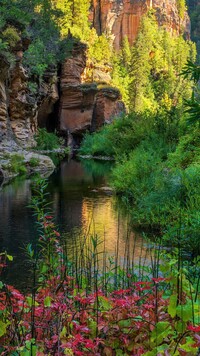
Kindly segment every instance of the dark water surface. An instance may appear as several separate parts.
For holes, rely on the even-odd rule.
[[[101,238],[105,238],[105,244],[106,250],[110,255],[114,255],[117,241],[117,237],[119,237],[119,255],[123,259],[125,248],[125,242],[127,235],[127,216],[121,213],[119,203],[106,187],[108,186],[109,177],[111,166],[111,162],[99,162],[90,160],[81,162],[76,160],[64,160],[58,169],[48,179],[49,184],[48,186],[49,198],[52,203],[52,210],[61,233],[65,236],[68,244],[72,243],[72,239],[80,237],[69,233],[73,230],[81,230],[91,234],[95,233]],[[14,262],[10,262],[4,277],[7,282],[14,285],[19,288],[25,288],[29,282],[30,267],[27,260],[25,252],[25,247],[29,242],[34,243],[37,235],[34,218],[31,210],[28,206],[31,199],[31,180],[21,180],[17,179],[13,183],[2,188],[0,192],[0,247],[1,251],[5,251],[14,257]],[[142,238],[137,236],[132,231],[131,238],[136,258],[141,258],[141,246],[144,247]]]

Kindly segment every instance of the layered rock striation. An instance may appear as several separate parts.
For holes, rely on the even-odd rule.
[[[86,66],[86,45],[80,43],[76,43],[72,52],[72,56],[66,59],[62,66],[61,77],[61,91],[59,115],[59,128],[62,133],[69,136],[77,136],[81,135],[88,130],[94,130],[102,126],[103,124],[111,122],[114,117],[120,115],[124,110],[124,105],[121,101],[121,97],[118,90],[110,87],[104,88],[99,88],[97,82],[91,83],[84,82],[84,73]]]
[[[187,38],[190,34],[190,20],[186,11],[183,18],[180,17],[177,2],[177,0],[93,0],[91,11],[90,18],[99,35],[105,32],[112,36],[114,48],[119,51],[123,39],[126,35],[130,43],[132,44],[137,36],[138,30],[142,16],[147,13],[149,9],[154,9],[158,23],[166,28],[169,32],[177,34],[184,33]]]
[[[125,112],[125,108],[124,104],[121,100],[121,95],[118,89],[117,89],[110,87],[100,88],[96,96],[94,111],[94,119],[92,123],[93,124],[92,129],[94,131],[98,129],[106,123],[107,124],[111,123],[114,119],[114,118],[119,117]]]
[[[44,127],[49,115],[53,111],[55,102],[59,99],[57,84],[57,68],[47,72],[42,83],[38,85],[38,89],[36,93],[33,92],[29,86],[29,79],[28,74],[23,64],[23,55],[24,51],[27,47],[24,46],[23,41],[19,41],[13,51],[13,56],[16,58],[14,64],[10,66],[4,55],[0,57],[0,146],[4,147],[13,146],[14,150],[17,144],[21,147],[31,148],[35,146],[34,136],[37,130],[38,124]]]
[[[8,110],[6,82],[8,74],[9,65],[5,58],[2,55],[0,58],[0,142],[9,138],[11,133],[11,130],[8,117]]]
[[[42,109],[43,111],[42,117],[44,118],[46,113],[53,111],[53,104],[58,100],[57,79],[53,79],[56,73],[54,67],[54,73],[47,75],[37,93],[33,93],[29,87],[29,77],[23,65],[23,54],[25,49],[22,41],[19,41],[13,51],[12,55],[15,60],[12,64],[8,62],[5,55],[0,55],[0,184],[8,181],[22,172],[21,169],[28,174],[39,171],[42,176],[51,174],[55,167],[51,159],[47,156],[32,152],[26,149],[34,148],[35,144],[34,136],[37,130],[39,115]]]
[[[59,118],[60,124],[60,130],[64,133],[68,132],[69,133],[78,134],[83,132],[90,128],[92,120],[95,95],[97,91],[97,88],[95,84],[82,84],[82,77],[84,70],[86,66],[86,45],[77,42],[74,46],[71,57],[66,59],[62,67],[61,77],[61,81],[60,85],[61,87],[60,110]]]

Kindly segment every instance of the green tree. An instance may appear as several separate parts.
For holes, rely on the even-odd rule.
[[[172,107],[180,108],[183,104],[183,99],[189,98],[191,91],[191,84],[189,80],[180,76],[179,74],[189,58],[195,60],[196,52],[194,44],[189,41],[185,41],[181,36],[177,37],[172,36],[162,28],[159,27],[153,14],[149,14],[143,18],[138,36],[132,51],[132,58],[130,75],[131,75],[130,91],[131,109],[138,111],[151,110],[155,111],[164,108],[169,111]]]
[[[177,2],[177,6],[179,14],[180,17],[183,18],[186,10],[186,1],[184,0],[176,0]]]
[[[198,86],[200,79],[200,66],[195,64],[190,61],[189,60],[183,69],[183,70],[181,74],[186,78],[193,80],[194,84],[193,92],[192,95],[191,99],[188,99],[185,103],[187,107],[187,108],[186,112],[189,114],[189,118],[188,122],[192,124],[196,123],[200,124],[200,101],[199,86]]]
[[[141,111],[141,109],[154,109],[155,106],[153,89],[152,88],[150,78],[150,74],[152,66],[151,63],[154,56],[157,62],[161,54],[160,43],[160,32],[154,16],[150,15],[143,18],[139,32],[135,44],[132,49],[131,70],[130,76],[131,74],[130,92],[130,108],[136,111]]]
[[[62,37],[68,36],[69,29],[73,36],[77,37],[82,40],[87,40],[89,36],[90,28],[88,17],[89,13],[90,1],[88,0],[80,0],[82,1],[76,0],[52,0],[53,6],[56,9],[60,11],[59,17],[55,18],[60,30]]]
[[[123,100],[128,108],[130,103],[129,96],[130,75],[131,61],[131,47],[130,45],[127,37],[126,36],[123,40],[122,44],[122,48],[118,53],[114,53],[112,57],[112,68],[113,66],[112,75],[112,84],[120,89],[120,91],[122,95]]]

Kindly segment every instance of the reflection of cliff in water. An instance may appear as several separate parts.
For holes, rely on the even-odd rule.
[[[119,236],[119,255],[124,256],[124,252],[127,248],[126,241],[127,236],[130,235],[130,241],[129,250],[131,254],[134,248],[134,240],[136,242],[135,247],[135,255],[140,255],[142,240],[139,236],[136,241],[135,237],[134,233],[127,231],[128,227],[127,218],[120,212],[120,208],[114,196],[100,188],[107,186],[108,177],[110,169],[110,162],[99,162],[86,161],[86,163],[73,160],[69,161],[66,160],[61,163],[60,167],[49,179],[48,192],[49,190],[49,200],[52,201],[52,208],[56,223],[61,233],[66,239],[68,245],[71,246],[76,241],[77,245],[81,243],[81,236],[85,234],[92,235],[97,234],[102,241],[105,237],[105,247],[109,254],[114,254],[116,249],[117,239]],[[8,269],[6,277],[9,283],[13,283],[17,286],[22,286],[22,281],[27,282],[29,273],[24,251],[24,247],[30,242],[34,242],[35,238],[37,234],[31,210],[28,206],[30,202],[31,195],[30,180],[21,180],[4,187],[0,193],[0,246],[2,251],[6,250],[7,252],[15,257],[11,268]]]
[[[57,222],[62,231],[69,232],[73,227],[82,227],[82,207],[84,199],[88,197],[93,200],[96,194],[92,191],[98,187],[98,186],[105,185],[105,178],[103,175],[99,176],[88,172],[81,163],[77,161],[72,160],[68,162],[67,161],[63,161],[59,171],[56,175],[52,176],[50,183],[49,188],[53,202],[53,210],[56,216]]]
[[[63,162],[60,170],[60,174],[55,177],[60,181],[53,184],[53,191],[54,211],[56,215],[58,224],[63,232],[67,234],[68,243],[72,246],[74,243],[74,238],[78,240],[87,235],[97,235],[102,242],[105,238],[105,248],[109,255],[114,255],[117,243],[117,239],[119,239],[119,256],[123,257],[127,248],[127,243],[130,254],[133,254],[133,249],[136,258],[141,255],[142,238],[129,231],[129,224],[126,217],[120,213],[120,208],[115,197],[102,191],[101,187],[107,185],[107,176],[103,174],[106,172],[109,176],[109,170],[110,162],[97,162],[87,161],[82,163],[77,161]],[[71,234],[67,233],[76,227],[76,233]],[[98,249],[103,249],[103,242]]]

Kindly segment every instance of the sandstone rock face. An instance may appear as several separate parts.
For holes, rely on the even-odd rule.
[[[84,70],[86,66],[86,45],[77,42],[74,46],[72,53],[72,57],[66,59],[62,67],[61,78],[61,88],[60,109],[59,118],[60,126],[60,130],[64,133],[74,133],[79,134],[87,130],[91,125],[93,113],[94,102],[94,98],[97,90],[96,85],[88,84],[82,84],[82,77]]]
[[[119,117],[120,116],[125,112],[125,108],[124,104],[121,100],[121,96],[119,90],[112,88],[103,88],[101,89],[100,89],[96,96],[94,113],[92,129],[94,130],[98,129],[105,123],[111,123],[115,117]]]
[[[27,86],[28,81],[28,77],[20,61],[19,61],[11,72],[10,75],[11,80],[10,81],[9,113],[10,123],[15,138],[18,144],[23,146],[30,147],[34,146],[35,142],[33,137],[36,131],[37,127],[37,106],[34,98],[31,96]]]
[[[165,26],[168,31],[178,34],[184,31],[187,37],[190,35],[190,21],[187,12],[182,20],[181,20],[178,12],[176,0],[93,0],[90,18],[99,35],[104,32],[112,35],[114,46],[116,50],[119,50],[123,39],[126,35],[132,45],[137,35],[141,17],[151,8],[155,9],[157,19],[159,24]]]
[[[37,130],[38,122],[41,127],[46,126],[47,119],[54,109],[54,105],[59,98],[57,84],[57,68],[53,68],[53,70],[45,73],[44,80],[38,89],[37,93],[33,94],[29,88],[28,83],[29,78],[22,63],[23,57],[23,52],[27,47],[27,43],[25,46],[20,40],[13,53],[16,59],[15,64],[11,69],[9,65],[3,57],[0,57],[0,143],[3,148],[7,146],[6,140],[11,143],[13,147],[17,144],[23,147],[34,147],[35,143],[34,136]]]
[[[71,57],[66,59],[62,67],[61,80],[61,86],[66,85],[64,84],[71,85],[79,85],[82,81],[82,77],[84,70],[86,66],[86,51],[87,47],[85,44],[78,42],[79,43],[75,43],[73,48]]]
[[[80,136],[87,130],[94,130],[99,128],[105,123],[110,123],[115,116],[119,116],[124,109],[123,103],[119,100],[121,99],[119,91],[113,88],[99,89],[98,88],[96,82],[104,82],[111,79],[105,76],[101,69],[95,77],[96,81],[95,83],[84,83],[86,63],[86,46],[82,44],[76,43],[72,52],[72,57],[66,59],[63,65],[61,75],[61,92],[59,116],[59,128],[62,133],[68,136],[71,146],[72,144],[72,136]]]
[[[6,58],[0,57],[0,142],[7,139],[11,131],[10,130],[9,122],[8,117],[7,104],[7,100],[6,83],[5,85],[6,78],[8,74],[8,70],[9,66],[5,59]]]
[[[92,121],[95,95],[97,91],[96,85],[88,84],[89,85],[82,84],[75,86],[67,85],[64,87],[62,87],[62,92],[63,92],[61,100],[62,110],[61,108],[60,123],[60,128],[62,132],[67,132],[75,134],[80,134],[84,132],[90,128]]]
[[[53,126],[55,126],[55,118],[52,118],[51,115],[54,111],[54,107],[56,103],[59,99],[58,87],[57,83],[58,81],[56,68],[53,68],[52,70],[45,73],[44,80],[40,88],[40,99],[38,103],[38,113],[37,118],[38,126],[42,128],[50,128]],[[51,120],[54,119],[53,123],[52,124]]]

